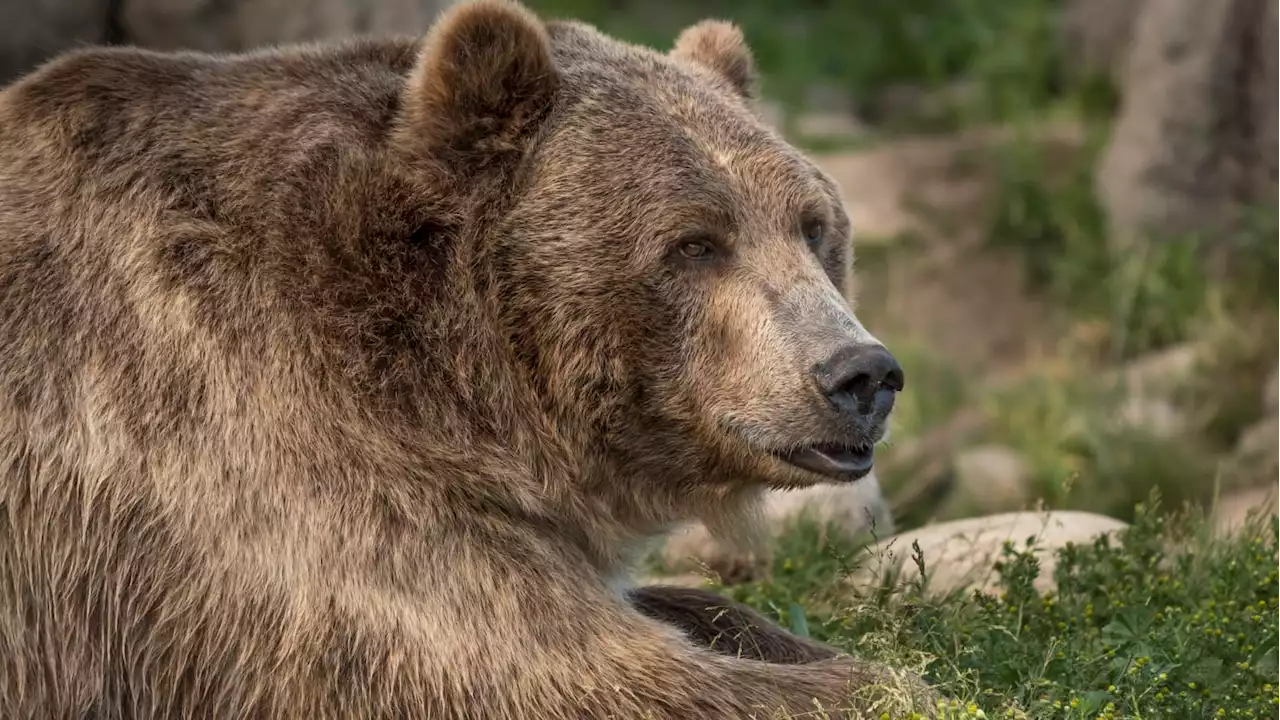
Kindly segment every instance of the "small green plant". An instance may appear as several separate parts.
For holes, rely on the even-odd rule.
[[[1052,184],[1046,160],[1030,143],[1014,143],[1001,151],[996,194],[987,236],[991,246],[1017,249],[1023,255],[1028,289],[1058,303],[1071,318],[1106,321],[1111,329],[1110,344],[1114,359],[1125,359],[1188,339],[1195,321],[1206,307],[1210,288],[1202,260],[1201,246],[1192,239],[1145,244],[1123,252],[1109,245],[1107,223],[1095,197],[1091,162],[1076,162],[1065,177]],[[1085,155],[1096,157],[1097,144]]]
[[[1040,557],[1027,543],[1007,543],[997,568],[1000,578],[999,593],[955,592],[941,597],[927,592],[928,558],[916,558],[926,567],[923,580],[853,591],[847,574],[867,559],[854,545],[841,544],[811,525],[798,524],[776,555],[773,579],[725,588],[725,592],[794,627],[802,616],[809,634],[855,654],[907,668],[917,668],[956,704],[952,717],[1027,718],[1034,720],[1087,720],[1121,718],[1136,720],[1214,720],[1218,718],[1275,718],[1280,710],[1278,654],[1280,643],[1280,577],[1277,572],[1279,524],[1256,519],[1242,532],[1227,538],[1215,538],[1197,512],[1163,513],[1156,499],[1135,508],[1133,525],[1119,534],[1056,550],[1055,590],[1039,590]]]
[[[1163,435],[1139,422],[1123,418],[1126,389],[1113,383],[1103,383],[1091,372],[1075,373],[1048,364],[1039,371],[988,394],[983,400],[989,440],[1005,444],[1026,458],[1030,475],[1028,482],[1031,497],[1043,500],[1048,507],[1088,510],[1128,520],[1134,508],[1154,488],[1171,503],[1206,501],[1213,488],[1205,479],[1214,477],[1215,457],[1199,439],[1175,434]],[[1068,359],[1059,365],[1073,365]]]

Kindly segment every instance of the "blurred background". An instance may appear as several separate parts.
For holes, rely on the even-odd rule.
[[[532,0],[528,4],[545,16],[582,18],[623,39],[668,49],[681,28],[708,15],[731,19],[743,27],[764,77],[765,115],[839,180],[858,231],[856,284],[861,318],[899,357],[908,371],[892,444],[877,467],[901,526],[1036,506],[1087,509],[1126,519],[1154,487],[1168,503],[1222,501],[1225,513],[1277,501],[1277,0]],[[0,0],[0,84],[64,49],[89,42],[219,51],[366,32],[416,33],[426,28],[444,0]]]

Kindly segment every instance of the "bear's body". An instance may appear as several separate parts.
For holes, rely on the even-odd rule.
[[[642,541],[685,519],[721,522],[750,505],[762,487],[804,486],[818,477],[737,442],[793,443],[837,424],[784,401],[800,387],[785,370],[802,338],[796,310],[826,302],[848,336],[868,341],[835,291],[846,265],[847,225],[829,182],[750,114],[748,58],[737,34],[716,23],[688,31],[670,57],[623,45],[576,24],[543,24],[515,5],[489,1],[455,8],[423,39],[364,40],[219,57],[122,49],[83,50],[52,62],[0,93],[0,689],[10,717],[494,717],[738,718],[784,705],[801,713],[888,672],[840,658],[784,665],[712,652],[628,603],[625,576]],[[742,273],[698,265],[697,234],[774,223],[780,208],[814,207],[831,236],[811,253],[798,238],[753,251],[739,240]],[[655,233],[682,232],[681,222],[697,231],[668,262]],[[789,312],[787,343],[759,334]],[[876,419],[839,419],[871,439]],[[713,415],[744,429],[720,438]]]

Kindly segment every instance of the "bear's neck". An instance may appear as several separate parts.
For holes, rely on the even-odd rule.
[[[409,424],[421,447],[446,448],[453,460],[448,466],[471,475],[468,479],[441,478],[441,482],[465,482],[516,518],[545,529],[556,528],[564,541],[576,545],[606,577],[623,576],[646,544],[678,522],[679,504],[654,496],[651,503],[632,490],[645,479],[626,477],[627,469],[616,466],[592,432],[590,418],[565,413],[562,405],[549,402],[512,340],[502,301],[485,259],[463,247],[453,256],[458,268],[449,276],[467,279],[449,290],[451,313],[438,314],[425,337],[433,338],[418,363],[431,387],[417,390],[424,402]]]

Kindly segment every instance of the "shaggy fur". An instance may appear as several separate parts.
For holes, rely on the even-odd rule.
[[[800,487],[823,481],[772,454],[846,429],[810,387],[808,366],[840,339],[868,340],[837,291],[847,267],[848,225],[831,180],[756,120],[745,93],[749,52],[722,24],[690,29],[671,55],[625,45],[577,23],[544,23],[514,3],[480,0],[452,9],[421,39],[366,40],[220,56],[94,48],[61,56],[0,93],[0,696],[8,718],[734,718],[834,704],[891,673],[845,657],[791,665],[721,654],[679,601],[646,615],[628,601],[625,577],[640,547],[679,521],[732,524],[764,487]],[[709,237],[722,253],[714,263],[689,260],[677,251]],[[798,235],[802,221],[827,230],[809,247]]]

